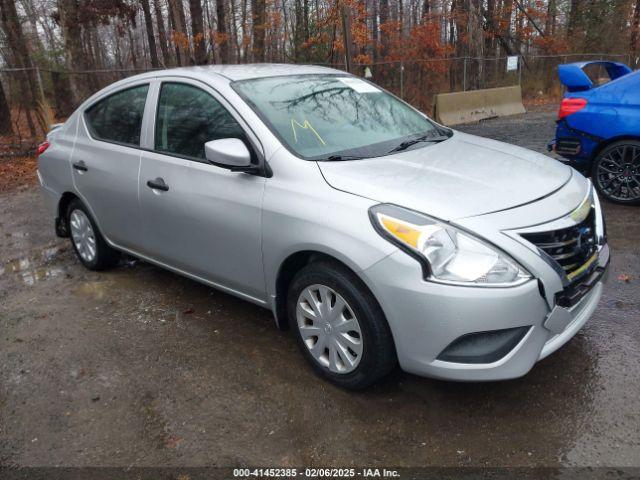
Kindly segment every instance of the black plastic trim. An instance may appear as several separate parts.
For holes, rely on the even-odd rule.
[[[530,330],[531,326],[523,326],[504,329],[469,333],[459,337],[448,345],[440,354],[437,359],[443,361],[456,363],[479,364],[493,363],[504,357],[515,348]],[[475,339],[481,340],[482,338],[493,337],[504,334],[509,335],[499,347],[481,355],[471,355],[449,354],[446,351],[461,347],[465,343],[473,341]]]
[[[566,308],[571,308],[582,300],[593,288],[601,279],[605,273],[609,265],[609,262],[603,267],[598,267],[594,269],[585,277],[581,281],[566,287],[563,291],[559,292],[555,295],[555,301],[556,305]]]

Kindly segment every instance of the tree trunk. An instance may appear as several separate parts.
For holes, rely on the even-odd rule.
[[[423,3],[423,17],[426,18],[430,15],[431,11],[431,1],[429,0],[424,0]],[[490,1],[492,0],[488,0]]]
[[[253,62],[264,62],[265,54],[265,27],[266,21],[265,0],[251,0],[252,12],[253,16],[252,29],[253,47],[252,52]]]
[[[194,60],[196,65],[203,65],[207,63],[207,57],[205,45],[202,5],[200,0],[189,0],[189,4],[191,17],[191,21],[194,49]]]
[[[136,45],[132,28],[128,28],[127,30],[129,41],[130,55],[130,59],[134,69],[137,70],[138,68],[138,60],[137,56]]]
[[[60,16],[60,20],[65,46],[68,69],[77,72],[86,71],[88,67],[83,47],[81,31],[81,26],[79,22],[78,13],[79,6],[77,0],[58,0],[58,9]],[[87,75],[82,73],[76,74],[71,73],[69,77],[71,86],[73,103],[77,106],[90,95],[91,91],[88,83],[88,79]]]
[[[11,111],[5,95],[3,87],[0,81],[0,135],[10,135],[13,133]]]
[[[158,32],[158,38],[160,47],[162,54],[164,65],[166,67],[172,65],[173,63],[169,49],[167,43],[167,39],[164,21],[160,5],[160,0],[154,0],[154,7]]]
[[[159,68],[159,63],[153,27],[153,23],[150,9],[149,0],[140,0],[143,12],[145,23],[150,56],[151,66],[154,68]]]
[[[236,4],[235,0],[230,0],[230,13],[228,21],[228,29],[230,41],[235,47],[234,51],[234,55],[230,59],[230,63],[239,63],[242,55],[246,55],[246,46],[240,44],[238,33],[237,23]],[[246,37],[243,36],[243,42]],[[246,12],[246,5],[245,10]]]
[[[303,30],[303,41],[305,42],[309,39],[310,35],[309,22],[309,5],[308,0],[303,0],[303,20],[302,24]],[[261,1],[264,3],[264,0]]]
[[[381,48],[382,56],[386,56],[389,52],[389,38],[387,30],[384,28],[389,19],[389,0],[380,0],[379,5],[379,18],[381,30],[380,33],[381,44]]]
[[[211,63],[218,63],[216,60],[216,53],[214,37],[212,33],[214,30],[210,4],[208,0],[205,0],[204,5],[204,34],[206,39],[204,44],[208,43],[211,49]]]
[[[34,5],[33,0],[22,0],[21,3],[29,20],[30,28],[31,32],[29,32],[29,42],[32,47],[32,51],[40,52],[44,52],[44,47],[40,38],[38,34],[37,17],[36,10]]]
[[[63,78],[60,72],[56,71],[51,72],[52,89],[55,93],[54,98],[54,109],[57,117],[65,118],[73,113],[73,105],[72,96],[69,87],[69,82]]]
[[[505,51],[507,55],[512,55],[514,51],[511,41],[511,27],[513,7],[513,0],[504,0],[501,9],[501,26],[498,32],[498,40]]]
[[[631,64],[638,66],[638,55],[640,48],[640,0],[636,0],[635,10],[634,12],[632,28],[630,42],[630,51],[633,58]]]
[[[20,21],[16,9],[15,0],[0,0],[0,24],[3,28],[7,43],[12,56],[12,64],[17,68],[26,69],[18,73],[20,80],[20,95],[22,107],[25,111],[27,122],[31,134],[34,138],[37,135],[35,125],[31,116],[32,111],[36,108],[38,96],[34,72],[28,69],[32,68],[32,60],[25,40]]]
[[[375,63],[378,57],[379,43],[379,38],[378,15],[378,0],[372,2],[373,13],[371,21],[371,32],[373,46],[372,53],[373,62]]]
[[[555,34],[555,26],[557,10],[556,0],[548,0],[547,11],[545,22],[545,35],[549,37]]]
[[[169,7],[173,30],[173,35],[176,46],[176,54],[178,57],[178,65],[188,65],[190,56],[189,45],[186,29],[185,17],[182,0],[169,0]]]
[[[486,33],[485,36],[485,51],[488,57],[495,57],[496,52],[495,49],[495,14],[496,0],[487,0],[487,4],[485,14]]]
[[[458,25],[456,12],[457,8],[456,0],[452,0],[450,5],[449,24],[449,46],[453,48],[453,57],[459,57],[458,47],[458,43],[456,40],[457,27]],[[459,65],[458,66],[459,60],[450,60],[449,69],[450,92],[455,92],[456,90]]]
[[[580,0],[571,0],[569,15],[567,32],[570,39],[574,34],[578,24],[579,11],[580,7]]]
[[[302,38],[303,34],[302,20],[303,14],[303,9],[301,0],[294,0],[293,9],[293,18],[295,19],[292,23],[293,38],[292,39],[293,43],[292,47],[294,63],[303,61],[301,47],[303,42]],[[337,4],[337,8],[339,8],[339,0],[336,0]]]
[[[405,15],[404,9],[404,5],[403,0],[398,0],[398,38],[402,46],[405,46],[402,40],[404,36],[404,28],[405,24],[404,13]],[[404,51],[403,54],[404,57]]]
[[[220,55],[221,63],[230,63],[229,52],[229,40],[227,28],[227,22],[225,8],[225,0],[216,0],[217,31],[220,43],[219,47],[220,49]]]
[[[469,56],[473,58],[469,62],[468,69],[469,79],[468,86],[475,89],[484,88],[484,32],[482,26],[482,20],[483,16],[481,0],[467,0],[468,16],[468,28]]]

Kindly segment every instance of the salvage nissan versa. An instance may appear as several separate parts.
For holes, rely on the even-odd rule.
[[[39,150],[39,177],[58,235],[69,237],[79,259],[88,269],[101,270],[115,266],[122,251],[270,309],[279,328],[291,328],[304,355],[319,375],[345,388],[361,388],[383,377],[397,364],[407,372],[437,378],[467,381],[507,379],[525,375],[535,363],[561,347],[584,325],[598,304],[609,259],[602,211],[591,183],[576,171],[539,153],[447,129],[373,84],[340,71],[314,66],[272,65],[229,65],[156,71],[122,80],[93,95],[61,126],[54,129]]]

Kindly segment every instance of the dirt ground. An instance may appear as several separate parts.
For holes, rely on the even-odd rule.
[[[594,317],[574,339],[519,380],[498,383],[462,384],[425,379],[398,372],[368,391],[350,394],[316,379],[297,350],[291,334],[276,331],[270,312],[142,262],[131,260],[104,274],[87,271],[76,261],[68,241],[56,238],[36,186],[29,185],[0,194],[0,440],[0,465],[11,466],[425,466],[640,466],[640,209],[605,204],[609,237],[613,253],[610,279]],[[523,145],[541,152],[553,134],[553,112],[537,109],[530,114],[464,127],[465,131]]]

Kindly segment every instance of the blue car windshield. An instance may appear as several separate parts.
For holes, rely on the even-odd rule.
[[[404,103],[372,84],[356,77],[335,75],[297,75],[253,79],[233,82],[232,86],[265,122],[286,146],[297,156],[311,160],[339,160],[352,158],[381,156],[389,153],[400,144],[411,145],[426,138],[442,136],[443,132],[425,117]]]

